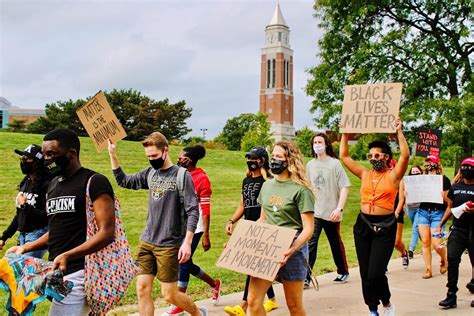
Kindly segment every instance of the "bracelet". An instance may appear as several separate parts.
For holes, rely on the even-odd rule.
[[[231,218],[230,220],[229,218],[228,223],[234,224],[234,222]]]

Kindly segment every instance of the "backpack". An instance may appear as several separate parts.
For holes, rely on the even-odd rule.
[[[184,201],[185,193],[184,195],[185,185],[185,176],[187,169],[182,167],[179,167],[177,175],[177,179],[176,181],[179,200],[180,206],[180,216],[181,230],[181,234],[184,235],[186,234],[187,213],[185,211],[184,205]],[[147,178],[147,184],[151,183],[153,177],[157,171],[154,169],[148,173]]]

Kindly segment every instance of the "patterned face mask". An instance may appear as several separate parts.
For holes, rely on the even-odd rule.
[[[439,164],[427,164],[426,163],[425,168],[427,171],[436,170],[439,168],[438,165]]]
[[[373,170],[377,171],[381,171],[385,169],[386,164],[384,159],[382,159],[378,160],[374,159],[369,160],[369,161],[373,168]]]

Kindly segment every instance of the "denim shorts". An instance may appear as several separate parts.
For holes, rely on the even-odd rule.
[[[48,231],[48,227],[46,226],[30,232],[21,232],[20,231],[18,240],[20,245],[23,245],[27,243],[35,241]],[[37,250],[39,251],[30,252],[25,254],[27,255],[42,259],[42,258],[46,252],[46,250]]]
[[[440,210],[427,210],[419,208],[416,214],[416,220],[419,226],[428,226],[432,228],[432,229],[436,229],[439,225],[442,219],[445,212],[446,211]]]
[[[308,244],[306,243],[288,259],[287,263],[282,267],[280,269],[278,273],[278,279],[284,281],[282,280],[291,281],[302,281],[306,279],[307,272],[308,252]]]

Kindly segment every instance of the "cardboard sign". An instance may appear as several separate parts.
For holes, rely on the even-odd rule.
[[[419,127],[416,138],[416,156],[426,157],[429,155],[439,156],[441,145],[442,130],[427,128],[429,127]]]
[[[443,190],[443,175],[413,175],[411,176],[405,176],[404,179],[405,191],[407,192],[406,197],[406,204],[418,203],[425,202],[429,202],[442,204],[443,202],[442,194]]]
[[[281,266],[280,262],[283,260],[283,253],[289,249],[296,234],[296,230],[263,223],[259,223],[247,220],[240,220],[226,246],[217,262],[217,266],[270,281],[274,280]]]
[[[81,122],[94,143],[97,150],[98,151],[108,148],[107,140],[110,139],[115,142],[124,138],[127,136],[125,131],[113,111],[106,99],[105,94],[100,90],[95,96],[82,106],[78,108],[76,112]]]
[[[344,98],[341,121],[341,133],[396,133],[395,122],[398,116],[402,90],[402,83],[383,83],[381,84],[353,85],[345,86]]]

